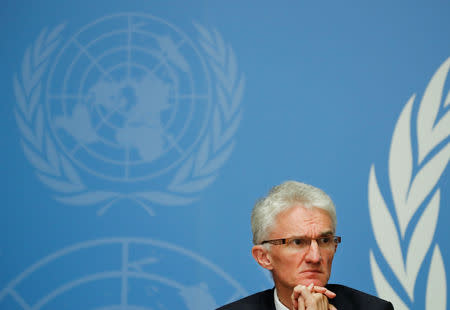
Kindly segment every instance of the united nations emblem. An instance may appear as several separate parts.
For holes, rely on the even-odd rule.
[[[0,291],[0,309],[78,309],[119,310],[182,309],[193,310],[209,310],[248,294],[242,286],[217,266],[199,255],[176,245],[157,240],[137,238],[113,238],[111,239],[93,240],[73,245],[51,254],[25,270]]]
[[[130,13],[104,17],[84,27],[67,40],[63,40],[64,24],[50,31],[44,30],[33,44],[26,51],[20,73],[14,76],[14,87],[17,101],[16,120],[23,138],[22,144],[26,157],[34,167],[40,180],[53,191],[57,200],[70,205],[84,205],[101,204],[100,215],[121,199],[132,200],[151,214],[155,214],[151,204],[168,205],[187,205],[197,198],[197,194],[213,182],[220,169],[230,156],[234,146],[233,138],[241,120],[242,110],[240,105],[244,87],[244,76],[238,72],[234,52],[217,31],[211,31],[197,24],[193,26],[199,36],[195,42],[174,25],[154,16]]]

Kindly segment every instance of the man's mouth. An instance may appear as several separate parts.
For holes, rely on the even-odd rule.
[[[309,274],[314,275],[323,273],[319,270],[305,270],[300,273],[305,274]]]

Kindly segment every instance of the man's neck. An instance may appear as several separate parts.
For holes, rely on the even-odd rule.
[[[292,289],[287,288],[281,285],[277,285],[277,283],[275,286],[277,295],[280,302],[289,309],[292,309],[293,305],[292,304],[291,296],[292,292]]]
[[[274,292],[274,296],[275,310],[289,310],[289,308],[281,302],[279,298],[277,293],[277,289],[275,288]]]

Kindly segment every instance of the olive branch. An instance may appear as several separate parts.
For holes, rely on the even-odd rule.
[[[412,95],[401,112],[392,136],[388,165],[390,186],[395,214],[392,215],[380,190],[375,172],[375,168],[372,164],[369,179],[369,208],[372,225],[377,244],[386,262],[410,299],[405,302],[394,290],[381,271],[373,250],[370,251],[370,263],[376,290],[380,296],[393,302],[396,309],[409,309],[407,305],[413,303],[416,280],[427,254],[432,250],[432,256],[428,274],[426,293],[426,309],[446,309],[446,275],[442,255],[438,244],[433,241],[436,229],[440,205],[440,190],[437,185],[440,178],[447,166],[450,156],[450,145],[447,138],[450,134],[450,112],[444,110],[450,103],[450,95],[443,100],[444,85],[450,66],[450,57],[441,66],[433,76],[426,89],[417,112],[416,133],[418,138],[414,141],[411,128],[413,106],[416,96]],[[417,145],[417,154],[415,157],[412,149],[415,141]],[[444,111],[442,116],[438,117],[440,111]],[[407,238],[410,232],[412,237]],[[402,248],[407,250],[403,253]]]

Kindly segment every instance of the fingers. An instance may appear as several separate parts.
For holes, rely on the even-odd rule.
[[[291,298],[293,305],[293,310],[304,310],[306,306],[305,301],[305,299],[311,298],[311,292],[309,288],[305,286],[301,285],[296,285],[298,286],[294,287],[293,292],[291,296]]]
[[[336,308],[328,303],[328,298],[333,298],[337,295],[334,292],[330,291],[324,287],[315,286],[311,283],[308,287],[301,285],[297,285],[293,290],[291,297],[292,302],[293,306],[293,310],[303,310],[311,307],[315,309],[332,310],[337,310]]]
[[[304,299],[300,297],[299,299],[298,297],[298,310],[306,310],[306,307]]]
[[[336,295],[334,292],[333,292],[324,287],[318,286],[314,286],[313,289],[314,292],[321,293],[325,295],[326,296],[331,299],[337,296]]]

